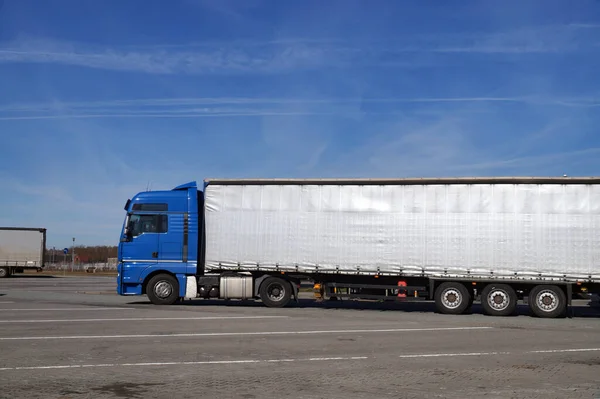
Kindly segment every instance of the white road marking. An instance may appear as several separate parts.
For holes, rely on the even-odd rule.
[[[443,357],[477,356],[488,356],[509,355],[518,354],[513,352],[501,351],[499,352],[477,352],[455,353],[443,353],[423,354],[419,354],[399,355],[398,358],[420,358]],[[591,352],[600,351],[600,348],[580,348],[576,349],[562,349],[544,350],[540,350],[520,352],[522,355],[523,353],[530,354],[548,354],[555,353],[578,352]]]
[[[421,358],[442,357],[447,357],[470,356],[485,356],[504,355],[511,354],[508,352],[471,352],[469,353],[443,353],[425,354],[421,354],[401,355],[397,357],[402,358]]]
[[[171,366],[200,365],[224,365],[247,364],[272,363],[312,362],[335,361],[366,360],[376,360],[378,357],[370,356],[354,356],[350,357],[321,357],[299,358],[271,359],[249,359],[213,361],[184,361],[162,362],[117,363],[89,364],[56,365],[42,366],[26,366],[8,367],[0,368],[1,371],[35,370],[97,368],[134,367]],[[400,355],[399,358],[418,358],[441,357],[476,356],[496,356],[500,355],[531,354],[557,353],[572,352],[585,352],[600,351],[600,348],[581,348],[577,349],[566,349],[540,350],[524,352],[477,352],[455,353],[443,353]]]
[[[600,348],[585,348],[583,349],[565,349],[549,350],[545,350],[531,351],[528,353],[541,353],[539,354],[546,353],[557,353],[578,352],[585,352],[596,351],[600,351]]]
[[[0,301],[0,304],[8,304],[15,303],[14,301]]]
[[[290,316],[205,316],[203,317],[167,317],[163,318],[159,317],[135,318],[117,318],[73,319],[47,319],[25,320],[0,320],[0,323],[12,323],[16,324],[23,323],[54,323],[87,322],[138,321],[165,321],[172,320],[183,321],[206,320],[217,320],[240,319],[262,319],[283,318],[287,318]]]
[[[0,341],[15,340],[55,340],[78,339],[104,339],[117,338],[121,339],[132,338],[171,338],[182,337],[241,336],[294,335],[344,334],[361,333],[411,332],[421,332],[432,331],[430,332],[457,330],[476,330],[491,329],[494,327],[451,327],[445,328],[442,327],[438,328],[424,328],[402,329],[370,329],[352,330],[323,330],[301,331],[273,331],[251,332],[225,332],[203,333],[184,333],[162,334],[117,335],[100,335],[88,336],[84,335],[72,336],[56,336],[0,337]]]
[[[299,359],[272,359],[262,360],[258,359],[238,360],[211,361],[167,362],[137,363],[131,363],[93,364],[71,365],[37,366],[11,367],[0,368],[0,371],[21,370],[36,370],[59,369],[88,368],[117,367],[137,367],[160,366],[191,365],[219,365],[240,364],[273,363],[308,362],[334,361],[353,360],[365,360],[369,357],[356,356],[358,357],[319,357]]]
[[[91,307],[87,308],[20,308],[4,309],[0,309],[0,311],[92,311],[115,310],[136,310],[136,308],[116,307]]]

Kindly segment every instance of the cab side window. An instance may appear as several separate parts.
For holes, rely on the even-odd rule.
[[[167,215],[149,214],[145,214],[141,215],[135,214],[131,215],[129,223],[132,236],[135,237],[140,235],[144,233],[166,233],[168,230],[168,219]]]

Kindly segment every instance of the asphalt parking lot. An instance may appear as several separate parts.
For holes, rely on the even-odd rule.
[[[436,314],[429,303],[392,305],[346,303],[313,304],[307,301],[288,309],[268,309],[257,303],[227,303],[188,301],[183,304],[167,307],[151,306],[144,297],[123,298],[114,294],[114,277],[39,277],[34,275],[0,280],[0,398],[282,398],[435,398],[600,398],[600,309],[587,306],[587,301],[576,301],[575,318],[551,320],[531,318],[524,306],[516,317],[494,318],[483,316],[478,308],[471,315],[451,316]]]

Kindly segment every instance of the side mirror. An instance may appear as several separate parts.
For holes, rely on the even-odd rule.
[[[132,237],[133,238],[131,226],[127,226],[124,231],[123,237],[121,238],[121,242],[128,242],[132,241]]]

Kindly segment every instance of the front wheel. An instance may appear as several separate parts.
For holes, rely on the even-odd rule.
[[[290,283],[284,279],[273,277],[269,277],[260,286],[259,294],[262,301],[267,307],[284,307],[291,301],[292,288]]]
[[[156,305],[170,305],[176,302],[179,298],[179,285],[178,281],[174,276],[167,274],[160,274],[151,278],[146,285],[146,293],[151,302]]]
[[[529,292],[529,306],[531,310],[536,316],[544,318],[554,318],[563,316],[566,311],[566,295],[560,287],[552,285],[537,285]]]
[[[9,268],[7,267],[0,267],[0,278],[8,278],[10,275]]]
[[[467,288],[463,284],[456,282],[444,282],[435,290],[435,300],[436,306],[439,312],[445,314],[462,314],[466,312],[472,303],[471,301],[472,295]]]

